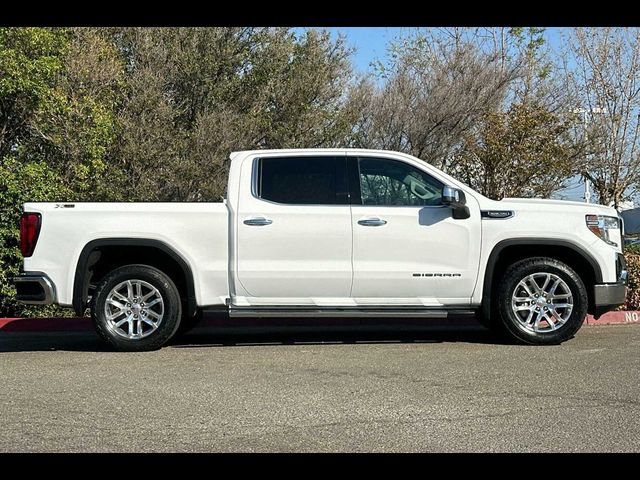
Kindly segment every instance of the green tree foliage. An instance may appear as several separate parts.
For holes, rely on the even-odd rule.
[[[110,200],[122,194],[107,176],[107,168],[111,175],[119,169],[117,164],[109,165],[109,156],[115,136],[115,109],[123,69],[115,48],[90,29],[2,28],[0,32],[0,206],[0,315],[29,314],[37,311],[44,315],[53,309],[26,308],[14,303],[14,288],[8,284],[8,278],[18,272],[21,259],[18,247],[18,224],[22,203],[30,201],[77,200]]]
[[[19,237],[18,224],[23,203],[35,201],[50,201],[67,197],[71,193],[62,184],[58,175],[43,162],[34,162],[22,163],[12,157],[3,157],[0,161],[0,214],[0,316],[28,315],[34,313],[47,315],[56,310],[52,308],[42,308],[26,307],[15,302],[15,290],[9,282],[9,278],[17,274],[22,260],[19,248]]]
[[[628,283],[628,290],[626,303],[619,308],[621,310],[640,310],[640,252],[636,249],[630,249],[624,254],[629,274]]]
[[[342,40],[332,41],[327,33],[311,31],[299,39],[287,29],[229,28],[127,28],[111,32],[125,58],[127,92],[125,101],[118,115],[120,138],[114,154],[125,166],[128,198],[140,200],[218,200],[224,192],[228,167],[228,156],[230,151],[257,148],[316,147],[344,144],[351,128],[352,113],[342,100],[350,74],[349,53]]]
[[[35,136],[32,143],[24,145],[24,155],[31,159],[42,159],[59,172],[65,184],[74,191],[72,200],[112,200],[122,197],[122,190],[111,180],[122,175],[122,168],[117,161],[113,161],[112,152],[117,130],[116,119],[116,109],[120,101],[123,87],[124,66],[114,45],[100,36],[98,29],[75,28],[71,30],[69,44],[63,59],[63,74],[58,76],[49,100],[39,112],[34,121]]]
[[[42,112],[52,100],[55,82],[63,67],[62,60],[68,45],[68,36],[65,31],[34,28],[17,29],[13,28],[0,28],[0,255],[0,315],[14,315],[20,313],[30,313],[29,309],[18,306],[14,301],[15,291],[8,281],[9,277],[18,273],[20,262],[18,224],[22,203],[29,200],[50,200],[56,195],[59,182],[58,175],[43,162],[21,162],[18,158],[25,158],[25,145],[33,143],[33,138],[38,135],[34,126]]]
[[[28,142],[35,133],[33,125],[35,118],[52,100],[54,84],[63,68],[63,57],[68,46],[68,33],[60,28],[56,30],[37,28],[0,28],[0,158],[4,158],[8,155],[15,155],[24,142]]]
[[[506,113],[490,112],[485,115],[477,134],[468,134],[458,155],[458,173],[462,179],[473,188],[490,198],[499,199],[506,197],[546,197],[562,187],[562,182],[570,176],[576,153],[575,149],[567,139],[571,123],[537,104],[515,104]]]

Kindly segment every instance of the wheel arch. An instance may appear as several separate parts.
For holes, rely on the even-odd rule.
[[[493,248],[487,261],[483,283],[482,300],[482,313],[485,318],[490,318],[493,291],[499,275],[507,265],[521,259],[533,256],[541,256],[553,258],[563,261],[573,268],[582,279],[585,285],[589,299],[588,312],[592,313],[594,309],[594,284],[602,282],[602,271],[598,263],[589,252],[573,242],[557,239],[527,238],[501,240]]]
[[[194,279],[192,269],[184,258],[170,246],[161,240],[138,238],[102,238],[90,241],[83,247],[77,262],[74,278],[72,304],[77,315],[83,315],[87,303],[89,286],[94,271],[93,267],[103,262],[102,270],[119,266],[130,263],[129,260],[134,252],[145,252],[143,262],[135,261],[131,263],[144,263],[162,270],[167,274],[174,274],[180,277],[173,279],[185,300],[188,316],[194,315],[197,310]],[[112,252],[112,256],[107,261],[102,254],[106,251]]]

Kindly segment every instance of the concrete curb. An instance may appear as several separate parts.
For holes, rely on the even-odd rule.
[[[206,318],[198,326],[198,328],[214,327],[218,328],[269,327],[339,326],[343,327],[365,325],[369,327],[376,326],[392,326],[393,322],[382,319],[370,319],[365,320],[357,319],[322,319],[320,323],[310,323],[308,319],[246,319]],[[69,317],[65,318],[0,318],[0,332],[62,332],[91,331],[93,327],[89,318],[83,317]],[[616,311],[605,314],[596,321],[591,314],[587,316],[585,324],[590,326],[597,325],[640,324],[640,311]],[[399,326],[431,326],[436,327],[459,326],[473,326],[478,324],[473,318],[461,317],[442,320],[406,319],[398,322]]]

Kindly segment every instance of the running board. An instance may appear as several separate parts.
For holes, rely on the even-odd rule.
[[[390,318],[394,317],[407,318],[446,318],[450,316],[474,316],[476,311],[469,309],[418,308],[412,307],[408,308],[398,307],[357,308],[349,307],[328,307],[324,308],[310,307],[233,307],[229,308],[229,316],[237,318],[268,317],[314,317],[318,318],[337,317],[375,317]]]

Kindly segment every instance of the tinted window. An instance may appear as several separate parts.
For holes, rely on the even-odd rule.
[[[429,206],[441,204],[443,184],[427,174],[403,162],[385,159],[361,158],[359,162],[359,173],[362,204],[367,205],[412,206]]]
[[[326,205],[347,203],[346,172],[346,159],[334,157],[288,157],[284,158],[264,158],[259,160],[259,167],[257,193],[260,198],[271,201],[286,204],[313,204]]]

